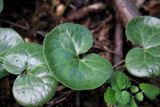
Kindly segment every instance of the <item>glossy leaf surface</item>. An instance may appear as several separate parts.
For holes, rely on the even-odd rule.
[[[129,72],[134,75],[140,77],[145,77],[156,76],[160,75],[160,36],[160,20],[156,18],[147,16],[143,16],[135,18],[129,22],[126,28],[126,33],[128,40],[129,40],[134,44],[139,46],[142,48],[135,48],[129,51],[126,57],[126,66]]]
[[[140,84],[139,86],[142,91],[146,96],[147,97],[152,100],[154,100],[160,93],[160,89],[157,87],[151,84],[145,83]]]
[[[94,54],[82,55],[86,52],[91,48],[93,42],[92,35],[89,30],[82,26],[77,24],[66,23],[58,26],[49,33],[46,37],[44,41],[44,55],[47,63],[50,69],[51,74],[55,76],[55,78],[63,84],[73,89],[80,90],[84,90],[93,89],[99,87],[109,79],[112,73],[112,68],[110,62],[100,56],[96,54]],[[84,56],[81,59],[80,55]]]
[[[23,43],[23,39],[21,37],[15,30],[8,28],[0,28],[0,78],[1,78],[5,76],[9,74],[8,73],[5,69],[4,71],[3,62],[3,58],[7,50],[19,44]]]
[[[6,51],[7,50],[21,43],[23,43],[23,39],[21,37],[15,30],[8,28],[0,28],[0,56],[1,58]]]
[[[42,46],[35,44],[28,43],[24,43],[16,46],[8,51],[5,56],[4,59],[4,66],[7,71],[13,74],[20,74],[16,79],[13,86],[13,94],[15,98],[21,105],[26,106],[41,106],[52,98],[55,92],[57,84],[57,82],[49,73],[49,71],[43,57],[43,50]]]

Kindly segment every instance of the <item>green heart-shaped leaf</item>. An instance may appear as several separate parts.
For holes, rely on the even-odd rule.
[[[135,48],[129,51],[126,57],[126,66],[129,72],[134,75],[140,77],[145,77],[156,76],[160,75],[160,20],[156,18],[152,17],[144,16],[139,17],[135,18],[129,22],[126,28],[126,33],[127,37],[133,44],[138,45],[143,48]]]
[[[154,100],[160,93],[160,89],[158,87],[151,84],[145,83],[140,84],[139,86],[142,91],[146,96],[147,97],[152,100]]]
[[[1,78],[9,74],[5,69],[4,71],[3,64],[3,58],[8,49],[9,49],[19,44],[23,43],[23,39],[21,37],[15,30],[8,28],[0,28],[0,78]]]
[[[0,14],[3,8],[3,0],[0,0]]]
[[[100,56],[96,54],[90,54],[86,55],[82,58],[80,58],[80,55],[83,54],[88,51],[91,47],[93,42],[92,35],[89,30],[82,26],[77,24],[65,23],[67,24],[62,24],[58,26],[49,33],[46,37],[44,41],[44,55],[47,63],[50,69],[51,74],[53,74],[57,80],[58,80],[63,84],[73,89],[80,90],[85,90],[97,88],[107,81],[111,76],[112,72],[112,68],[110,62]]]
[[[28,43],[24,43],[16,46],[8,51],[5,56],[3,62],[4,62],[4,66],[7,71],[13,74],[20,74],[15,81],[13,87],[13,94],[15,98],[21,105],[26,106],[41,106],[52,98],[55,92],[57,84],[56,80],[52,77],[50,75],[47,67],[43,57],[43,50],[42,46],[35,44]]]

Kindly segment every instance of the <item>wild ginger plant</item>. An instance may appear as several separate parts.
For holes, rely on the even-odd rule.
[[[31,43],[25,43],[18,33],[14,30],[9,28],[0,28],[0,79],[10,74],[18,75],[13,85],[12,91],[15,98],[18,103],[24,106],[41,106],[46,103],[53,98],[55,92],[58,84],[58,82],[74,90],[89,90],[97,88],[104,84],[110,84],[106,91],[104,95],[105,103],[113,105],[137,107],[136,101],[143,101],[145,96],[153,101],[159,94],[159,88],[151,84],[147,83],[140,83],[134,86],[127,76],[122,72],[117,72],[113,73],[112,66],[110,62],[106,59],[94,53],[86,53],[92,46],[93,42],[93,38],[91,33],[88,29],[83,26],[78,24],[69,23],[65,23],[57,26],[50,32],[46,35],[42,46],[37,44]],[[160,65],[159,55],[160,35],[160,20],[153,17],[146,17],[138,17],[130,21],[127,26],[126,31],[127,38],[137,47],[129,51],[125,59],[126,67],[128,71],[133,75],[140,77],[160,76],[159,64]]]
[[[31,43],[24,43],[21,37],[14,30],[6,28],[0,28],[0,43],[1,67],[4,69],[1,71],[1,77],[3,77],[10,73],[11,74],[18,75],[13,85],[12,91],[15,98],[18,103],[24,106],[41,106],[49,101],[53,96],[56,90],[58,83],[57,81],[61,82],[64,85],[72,89],[77,90],[87,90],[94,89],[101,86],[103,84],[111,77],[112,73],[112,67],[110,62],[104,58],[94,53],[90,54],[84,55],[92,45],[93,41],[92,36],[89,30],[82,26],[77,24],[67,23],[60,25],[56,27],[49,33],[47,35],[44,41],[44,45],[42,46],[37,44]],[[83,57],[79,56],[83,53]]]

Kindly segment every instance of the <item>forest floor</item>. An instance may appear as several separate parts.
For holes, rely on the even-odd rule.
[[[50,31],[57,25],[61,23],[69,22],[81,24],[85,26],[93,33],[94,43],[90,51],[94,52],[99,54],[105,58],[111,61],[114,69],[125,69],[124,60],[125,56],[129,49],[133,47],[130,42],[127,41],[125,34],[125,24],[128,20],[127,18],[122,20],[121,19],[115,10],[116,6],[111,2],[115,0],[4,0],[4,9],[0,16],[0,27],[9,27],[14,29],[23,37],[26,42],[33,42],[41,44],[43,43],[43,40],[46,34]],[[104,101],[103,96],[105,90],[107,86],[105,84],[102,86],[96,89],[88,91],[75,91],[65,87],[61,83],[57,89],[56,94],[53,99],[43,106],[46,107],[107,107]],[[14,80],[16,76],[12,75],[8,75],[10,76],[0,79],[0,107],[21,107],[16,102],[13,97],[12,92],[12,87]],[[135,5],[137,9],[142,15],[146,15],[153,16],[160,18],[160,0],[132,0]],[[158,98],[154,101],[150,101],[146,100],[139,105],[142,107],[160,107],[160,101]],[[160,86],[160,79],[153,79],[156,81],[151,81],[147,79],[141,79],[130,76],[126,71],[127,76],[128,74],[132,80],[136,82],[140,82],[144,81],[151,82],[155,84]],[[122,10],[123,12],[123,8],[131,8],[129,7],[123,7]]]

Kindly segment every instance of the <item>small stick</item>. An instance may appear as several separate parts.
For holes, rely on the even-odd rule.
[[[135,3],[136,7],[139,8],[143,5],[146,0],[132,0],[133,3]]]
[[[121,23],[118,21],[116,25],[115,33],[114,42],[114,52],[118,53],[120,55],[114,54],[113,57],[113,64],[117,64],[117,62],[120,62],[123,58],[123,36],[122,35],[123,31]]]
[[[106,5],[105,4],[100,2],[100,3],[93,4],[87,7],[82,8],[77,10],[72,11],[67,15],[67,19],[70,20],[78,20],[83,18],[87,16],[91,13],[103,11],[106,7]]]
[[[7,20],[2,20],[0,21],[11,25],[22,29],[25,30],[29,30],[29,25],[27,24],[25,24],[26,26],[15,23],[11,22]]]
[[[75,100],[76,99],[75,105],[77,106],[75,107],[80,107],[80,92],[79,91],[75,93],[75,98],[76,96]]]
[[[46,104],[49,104],[45,107],[50,107],[54,106],[54,105],[59,103],[65,100],[67,100],[65,99],[75,91],[71,90],[70,91],[64,92],[63,93],[63,94],[55,98],[51,101]]]
[[[114,55],[113,58],[113,64],[117,64],[119,62],[123,59],[123,35],[122,37],[123,33],[123,29],[121,24],[120,21],[121,20],[122,21],[124,26],[126,26],[126,25],[128,22],[129,21],[133,18],[137,16],[140,16],[141,15],[134,3],[130,0],[112,0],[113,2],[114,8],[116,13],[118,17],[117,19],[121,19],[119,20],[117,20],[117,22],[115,32],[115,36],[114,41],[115,45],[113,46],[115,46],[115,50],[114,50],[115,52],[120,54],[120,56]]]
[[[55,102],[54,104],[57,104],[67,99],[65,98],[67,97],[64,97],[56,101]]]
[[[117,12],[117,14],[123,22],[124,26],[128,23],[128,21],[137,16],[140,16],[141,15],[134,3],[130,0],[113,0],[113,4],[116,12]]]
[[[113,66],[112,68],[114,69],[119,66],[125,62],[125,60],[122,60],[114,65]]]
[[[66,87],[62,85],[60,86],[58,86],[56,91],[59,92],[65,89]]]

